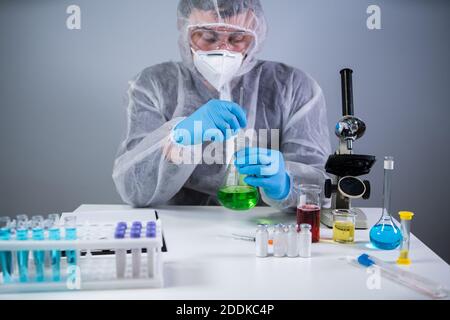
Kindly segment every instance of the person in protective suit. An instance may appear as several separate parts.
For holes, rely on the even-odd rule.
[[[325,163],[331,151],[325,101],[322,91],[318,84],[304,72],[281,63],[259,60],[255,57],[264,44],[267,34],[267,23],[259,0],[180,0],[178,8],[179,45],[183,62],[167,62],[147,68],[131,81],[128,93],[128,125],[126,137],[120,147],[113,169],[113,178],[119,194],[126,203],[136,207],[145,207],[163,205],[218,205],[217,192],[223,184],[227,169],[227,163],[183,162],[175,161],[170,155],[174,149],[189,154],[198,146],[225,143],[241,130],[252,129],[256,131],[278,129],[275,142],[270,135],[265,143],[267,147],[249,147],[238,151],[235,155],[237,170],[246,176],[245,183],[260,189],[262,203],[284,211],[296,210],[299,184],[313,184],[322,185],[327,176],[324,170]],[[210,131],[218,133],[212,140]]]

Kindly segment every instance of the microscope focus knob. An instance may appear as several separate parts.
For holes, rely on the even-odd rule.
[[[331,198],[333,190],[332,180],[331,179],[327,179],[325,182],[324,191],[324,195],[327,199]]]
[[[365,200],[368,200],[370,198],[371,190],[370,182],[366,180],[363,181],[365,182],[363,182],[366,188],[366,192],[364,194],[362,198]]]

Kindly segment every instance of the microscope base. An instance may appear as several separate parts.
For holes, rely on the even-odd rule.
[[[356,222],[356,229],[358,229],[365,230],[369,228],[367,217],[361,208],[351,208],[357,213]],[[333,219],[332,210],[334,209],[322,208],[321,213],[321,223],[330,228],[334,227],[333,226]]]

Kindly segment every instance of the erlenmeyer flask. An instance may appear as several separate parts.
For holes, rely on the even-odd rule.
[[[397,227],[390,214],[391,210],[390,206],[391,194],[392,173],[394,169],[394,159],[391,157],[386,157],[384,163],[384,186],[383,199],[384,203],[381,217],[377,224],[370,229],[370,239],[372,244],[376,247],[383,250],[394,250],[400,245],[402,238],[401,230]]]
[[[255,207],[259,200],[259,192],[257,188],[250,186],[244,182],[246,175],[240,175],[235,165],[234,166],[235,157],[233,156],[229,162],[223,186],[219,190],[217,196],[220,204],[226,208],[237,211],[246,211]],[[235,150],[237,151],[245,148],[245,141],[246,141],[244,132],[240,132],[234,139]]]

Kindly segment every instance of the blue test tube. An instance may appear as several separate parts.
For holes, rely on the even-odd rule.
[[[50,256],[52,271],[52,280],[56,282],[61,280],[60,272],[60,268],[61,252],[60,250],[51,250],[50,252]],[[49,240],[57,241],[61,240],[61,235],[59,225],[59,217],[58,215],[58,219],[51,219],[53,220],[49,226]]]
[[[12,266],[12,253],[7,251],[2,251],[4,252],[0,252],[0,266],[3,273],[3,282],[7,283],[11,282]],[[0,241],[9,241],[11,238],[11,221],[9,217],[0,217]]]
[[[76,216],[67,216],[64,218],[65,236],[65,240],[76,240],[77,238],[76,220]],[[66,250],[67,262],[69,266],[72,265],[76,265],[77,263],[77,251],[75,250]]]
[[[36,282],[44,282],[44,276],[45,250],[34,250],[33,255],[36,273]],[[44,218],[41,216],[33,216],[31,221],[32,225],[32,240],[39,241],[44,241]]]
[[[29,250],[22,250],[17,252],[17,261],[19,272],[19,282],[28,282],[28,266]],[[21,220],[17,220],[16,239],[19,241],[24,241],[28,240],[28,218],[20,217]]]

